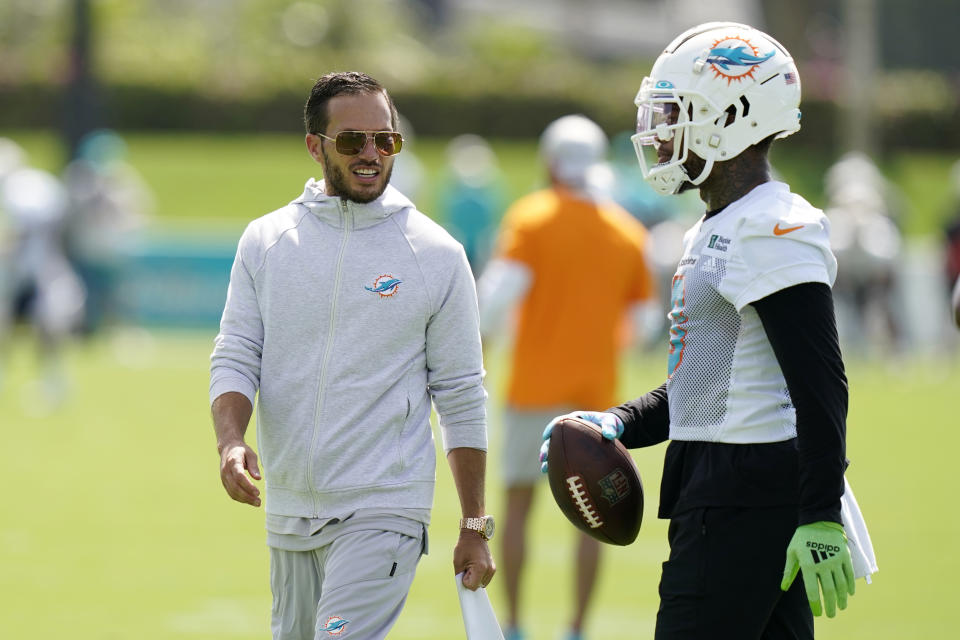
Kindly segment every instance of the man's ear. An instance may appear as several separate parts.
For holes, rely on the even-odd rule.
[[[308,152],[314,160],[322,165],[323,163],[323,155],[321,147],[323,140],[320,136],[310,133],[305,135],[305,142]]]

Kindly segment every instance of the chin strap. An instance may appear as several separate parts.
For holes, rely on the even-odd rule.
[[[690,181],[689,177],[685,169],[682,165],[675,165],[657,173],[648,175],[647,180],[651,187],[661,195],[673,195],[679,193],[680,189],[684,183]]]

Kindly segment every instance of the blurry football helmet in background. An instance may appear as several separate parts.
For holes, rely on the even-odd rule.
[[[589,186],[590,173],[605,161],[608,145],[608,138],[598,124],[583,115],[566,115],[549,124],[541,135],[539,147],[541,157],[556,179],[575,189],[582,189]]]

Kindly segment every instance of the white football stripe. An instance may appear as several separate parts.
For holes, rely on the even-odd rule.
[[[569,476],[566,480],[569,492],[584,520],[591,528],[598,528],[603,526],[603,521],[599,517],[593,505],[590,501],[589,496],[583,489],[583,485],[580,476]]]

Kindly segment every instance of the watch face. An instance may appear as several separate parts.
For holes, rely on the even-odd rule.
[[[493,518],[488,516],[489,517],[484,518],[484,528],[483,532],[485,537],[489,539],[493,537],[495,529],[495,523]]]

